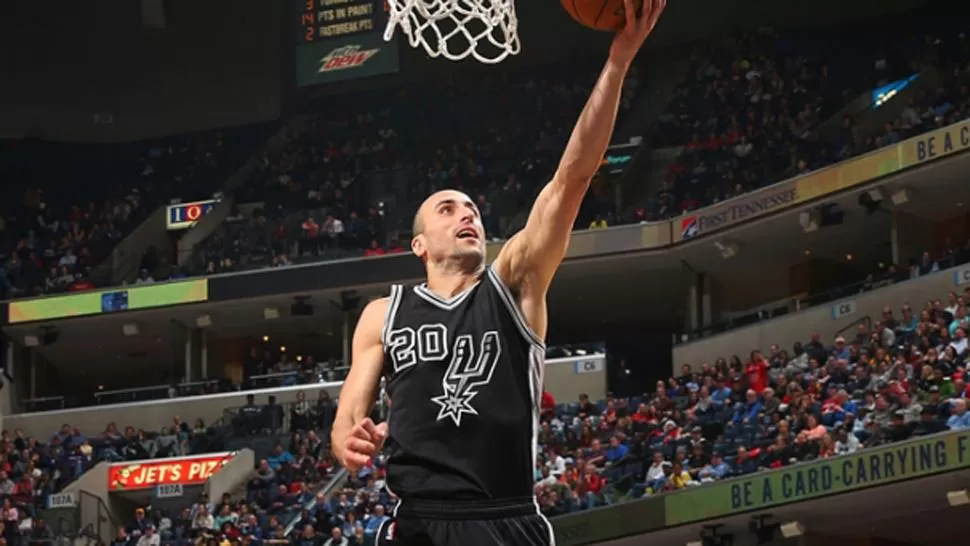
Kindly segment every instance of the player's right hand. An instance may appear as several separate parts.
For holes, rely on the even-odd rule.
[[[335,446],[337,458],[341,465],[351,471],[355,472],[370,463],[375,455],[381,450],[387,437],[388,432],[387,423],[382,423],[376,426],[370,418],[366,418],[355,424],[346,437],[338,441],[340,445]]]

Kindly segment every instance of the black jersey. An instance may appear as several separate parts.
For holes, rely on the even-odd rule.
[[[544,343],[530,330],[510,292],[490,266],[474,286],[453,298],[442,299],[424,286],[393,286],[382,337],[385,349],[384,369],[390,401],[387,475],[388,488],[403,499],[480,500],[533,501],[538,420],[542,386]]]

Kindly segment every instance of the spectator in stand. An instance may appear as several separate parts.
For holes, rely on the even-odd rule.
[[[950,402],[951,408],[951,415],[947,422],[947,427],[953,430],[963,430],[970,429],[970,413],[967,408],[967,400],[963,398],[956,398]]]
[[[229,139],[218,131],[148,143],[135,147],[101,147],[43,142],[7,142],[10,152],[1,158],[12,165],[15,176],[5,181],[5,191],[10,198],[0,204],[0,298],[36,296],[40,294],[84,290],[109,282],[108,278],[92,278],[95,270],[110,254],[117,243],[159,206],[175,198],[190,200],[209,198],[236,165],[242,164],[267,133],[268,125],[256,125],[231,131]],[[79,177],[101,178],[102,184],[75,184]],[[37,186],[35,180],[45,180],[44,188]],[[148,267],[150,277],[157,272]]]
[[[228,257],[246,267],[266,267],[274,254],[290,254],[297,259],[328,259],[363,254],[380,255],[379,248],[389,249],[389,240],[409,231],[400,221],[423,197],[441,187],[453,186],[476,196],[490,234],[498,238],[508,233],[513,219],[551,172],[571,124],[584,102],[594,71],[586,72],[584,63],[571,59],[569,63],[539,67],[474,82],[442,80],[421,94],[399,92],[345,102],[338,108],[322,107],[312,113],[305,133],[293,137],[280,153],[264,156],[252,180],[235,197],[237,202],[265,202],[246,222],[229,222],[200,249],[197,268],[201,273],[210,262],[218,272],[221,260]],[[321,225],[322,252],[308,252],[304,226],[309,226],[308,218]],[[629,106],[639,87],[635,69],[624,87],[624,104]],[[595,212],[610,217],[612,199],[599,198]],[[370,194],[383,187],[382,194]]]

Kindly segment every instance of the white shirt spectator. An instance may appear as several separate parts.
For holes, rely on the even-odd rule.
[[[836,441],[835,447],[835,451],[838,455],[854,453],[859,449],[860,443],[857,437],[853,432],[846,433],[846,440],[843,444],[842,440]]]
[[[648,469],[646,476],[646,481],[651,481],[658,480],[665,477],[665,467],[669,465],[668,461],[663,461],[658,463],[653,463]]]
[[[344,231],[344,226],[342,221],[334,217],[331,223],[330,221],[326,226],[326,232],[331,236],[341,235]]]
[[[746,157],[750,154],[753,149],[753,145],[749,142],[742,142],[734,145],[734,152],[737,157],[742,158]]]
[[[138,546],[160,546],[161,542],[159,541],[161,540],[160,535],[152,531],[148,531],[139,538],[136,544]]]
[[[550,470],[550,474],[554,476],[558,476],[565,472],[566,468],[566,463],[565,459],[560,455],[555,455],[554,458],[547,462],[547,466]]]
[[[957,355],[962,355],[967,351],[968,347],[968,339],[964,337],[964,338],[953,339],[948,345],[953,348]]]

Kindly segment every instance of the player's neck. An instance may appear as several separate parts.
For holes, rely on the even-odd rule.
[[[481,274],[480,270],[471,271],[449,268],[429,267],[427,271],[427,287],[429,291],[443,298],[448,299],[452,298],[465,291],[479,281]]]

